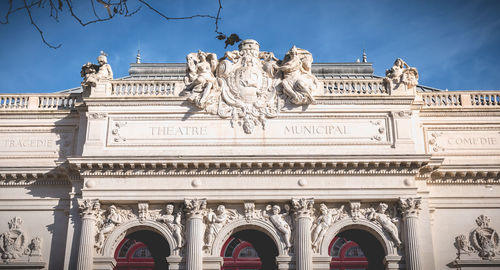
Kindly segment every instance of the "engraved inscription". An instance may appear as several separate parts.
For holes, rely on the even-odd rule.
[[[0,140],[0,147],[5,148],[49,148],[55,146],[55,144],[54,140],[48,139],[31,139],[27,138],[25,139],[8,139]]]
[[[198,135],[202,136],[207,135],[207,127],[198,126],[159,126],[157,127],[150,127],[151,133],[149,133],[153,136],[194,136]]]
[[[448,140],[448,144],[453,145],[494,145],[498,143],[498,142],[497,138],[491,137],[464,137],[460,136],[460,137],[449,138]]]
[[[492,128],[492,130],[477,130],[473,131],[469,130],[455,130],[433,129],[429,129],[427,132],[428,140],[427,138],[428,151],[434,153],[468,152],[480,149],[483,151],[500,151],[500,134],[497,130],[497,128]]]
[[[344,135],[348,134],[348,128],[344,125],[286,125],[284,129],[284,135]]]

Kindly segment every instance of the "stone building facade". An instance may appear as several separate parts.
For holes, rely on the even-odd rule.
[[[207,52],[190,53],[183,64],[132,63],[127,77],[115,79],[104,54],[98,57],[98,64],[88,63],[82,67],[82,89],[58,93],[30,95],[0,94],[0,269],[131,269],[135,266],[193,270],[210,269],[346,269],[357,264],[359,269],[499,269],[500,188],[500,93],[493,91],[444,91],[418,85],[418,71],[398,58],[383,78],[373,75],[372,63],[314,63],[310,52],[293,46],[282,60],[270,52],[262,52],[257,41],[245,40],[236,51],[227,52],[222,58]]]

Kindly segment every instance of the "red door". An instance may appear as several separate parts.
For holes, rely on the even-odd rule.
[[[243,269],[250,270],[258,270],[262,269],[262,264],[260,259],[256,251],[251,243],[242,240],[238,238],[230,237],[225,243],[221,252],[221,256],[223,256],[224,260],[222,270],[238,270]]]
[[[329,248],[329,254],[332,258],[330,265],[330,270],[346,270],[350,269],[363,270],[367,269],[368,265],[368,262],[360,247],[356,242],[348,240],[342,237],[335,237],[332,241]]]
[[[133,239],[125,238],[121,242],[115,252],[115,257],[117,264],[114,270],[149,270],[154,269],[155,263],[150,251],[147,246],[147,245],[142,242]]]

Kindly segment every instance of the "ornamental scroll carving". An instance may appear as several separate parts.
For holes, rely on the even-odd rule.
[[[14,217],[8,222],[8,226],[9,230],[5,232],[0,235],[0,250],[1,258],[4,263],[10,263],[17,260],[20,261],[35,261],[36,259],[41,260],[41,247],[42,241],[40,237],[34,237],[28,244],[28,237],[26,232],[22,228],[23,220],[19,217]]]
[[[415,87],[418,85],[418,81],[419,77],[417,69],[413,67],[411,67],[404,61],[400,58],[395,60],[395,61],[393,66],[388,70],[386,70],[386,76],[383,80],[384,85],[386,89],[392,92],[401,92],[405,93],[409,92],[412,93],[415,91]]]
[[[272,52],[260,52],[260,45],[254,40],[243,40],[239,46],[239,50],[228,52],[220,59],[213,53],[200,52],[188,54],[186,58],[187,66],[185,81],[186,87],[183,93],[188,95],[188,100],[200,108],[211,114],[218,115],[223,118],[231,118],[231,126],[240,125],[246,134],[253,133],[256,126],[265,127],[266,119],[276,117],[287,101],[296,105],[306,105],[316,102],[312,94],[314,90],[320,88],[320,81],[311,73],[312,55],[307,51],[293,46],[287,53],[282,61],[276,58]]]
[[[496,255],[500,254],[499,245],[499,235],[497,231],[489,226],[490,221],[491,222],[490,218],[485,215],[480,215],[476,220],[477,227],[470,232],[468,236],[464,235],[460,235],[455,238],[455,246],[457,249],[457,259],[461,259],[461,255],[467,255],[468,257],[473,259],[476,255],[478,259],[487,260],[492,260]]]

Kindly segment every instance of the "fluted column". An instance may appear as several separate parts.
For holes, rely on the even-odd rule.
[[[312,219],[314,200],[311,198],[301,198],[299,199],[292,199],[292,205],[294,209],[295,213],[296,225],[296,234],[294,246],[295,246],[295,252],[297,260],[296,263],[296,270],[312,270],[312,254],[311,231]]]
[[[81,229],[79,249],[78,253],[78,257],[77,270],[85,270],[93,268],[93,259],[95,240],[95,234],[96,220],[100,207],[99,201],[86,199],[85,200],[79,199],[78,202],[82,220]]]
[[[203,218],[206,213],[206,199],[185,199],[185,207],[187,211],[187,225],[186,231],[187,235],[186,246],[186,270],[203,270],[203,241],[205,229],[205,225],[203,222]]]
[[[421,202],[421,198],[400,198],[399,204],[403,217],[404,224],[405,228],[406,240],[405,246],[406,260],[407,270],[421,270],[420,251],[419,239],[418,230],[418,216]]]

